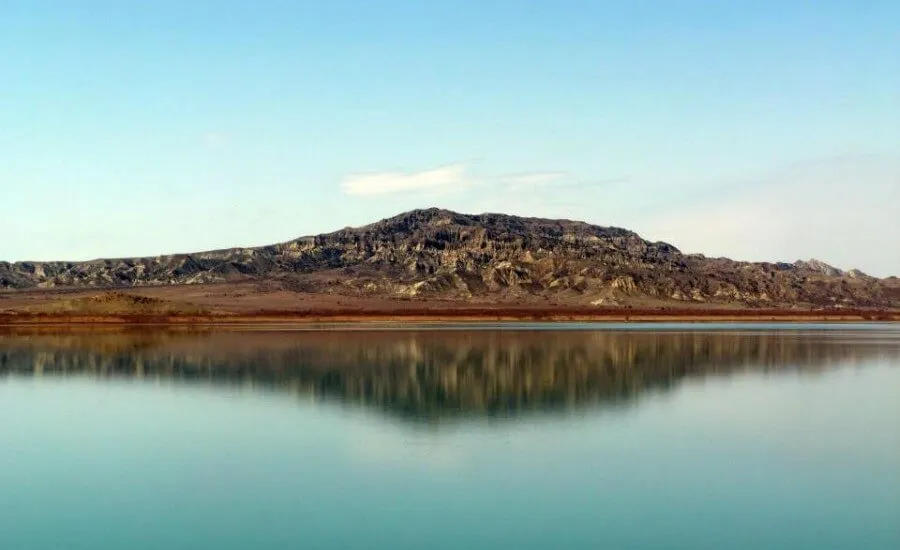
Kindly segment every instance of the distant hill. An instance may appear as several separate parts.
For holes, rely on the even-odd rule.
[[[900,307],[900,279],[878,279],[856,270],[844,271],[817,260],[788,263],[743,262],[683,253],[668,243],[647,241],[627,229],[598,226],[576,221],[528,218],[497,214],[468,215],[440,209],[415,210],[362,227],[302,238],[276,245],[154,257],[70,262],[0,262],[0,289],[22,289],[71,287],[110,288],[257,281],[291,290],[384,298],[425,298],[530,303],[560,303],[588,306],[705,304],[711,306],[804,307]]]

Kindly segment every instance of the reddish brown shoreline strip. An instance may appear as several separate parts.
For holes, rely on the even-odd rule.
[[[595,321],[624,322],[721,322],[758,321],[781,322],[893,322],[900,321],[900,311],[872,310],[740,310],[718,309],[703,310],[693,309],[595,309],[461,308],[433,309],[423,308],[394,311],[375,310],[341,311],[330,310],[272,311],[260,311],[252,313],[195,315],[191,314],[159,315],[137,314],[109,314],[97,315],[50,313],[32,313],[0,314],[0,325],[99,325],[122,324],[173,325],[229,325],[245,323],[264,324],[353,323],[376,322],[484,322],[507,321]]]

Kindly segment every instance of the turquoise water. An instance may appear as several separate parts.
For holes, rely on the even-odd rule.
[[[0,334],[0,549],[422,549],[847,549],[900,549],[900,330],[892,325],[820,326],[577,325],[578,330],[525,330],[514,325],[471,330],[313,331],[198,333],[135,331]]]

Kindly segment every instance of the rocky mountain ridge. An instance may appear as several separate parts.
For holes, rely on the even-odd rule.
[[[304,237],[276,245],[154,257],[76,262],[36,262],[0,263],[0,289],[24,289],[70,287],[121,288],[159,285],[182,285],[252,280],[290,290],[399,298],[435,298],[455,300],[555,303],[601,306],[682,304],[688,303],[772,307],[900,307],[900,279],[877,279],[857,270],[843,271],[817,260],[788,263],[743,262],[683,253],[669,243],[648,241],[626,229],[598,226],[576,221],[527,218],[498,214],[469,215],[434,208],[409,212],[358,228],[347,228],[328,234]]]

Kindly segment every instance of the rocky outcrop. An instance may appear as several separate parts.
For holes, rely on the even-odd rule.
[[[728,304],[769,307],[814,306],[900,308],[900,283],[870,277],[855,269],[845,272],[817,260],[788,263],[752,263],[684,254],[668,243],[646,241],[632,231],[574,221],[526,218],[497,214],[467,215],[434,208],[409,212],[366,226],[298,239],[277,245],[155,257],[82,262],[0,263],[0,287],[16,289],[58,287],[130,287],[152,285],[196,284],[245,280],[271,281],[295,290],[390,297],[433,297],[442,299],[516,301],[550,300],[581,305]]]

